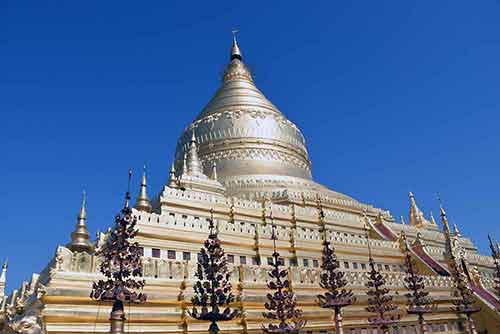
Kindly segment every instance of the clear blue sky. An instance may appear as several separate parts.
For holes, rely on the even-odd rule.
[[[221,72],[227,62],[232,28],[240,28],[240,45],[261,89],[306,134],[316,180],[360,200],[390,210],[395,217],[408,213],[408,191],[413,191],[424,212],[439,208],[434,194],[440,191],[451,220],[478,244],[482,252],[488,252],[486,238],[488,231],[500,237],[498,212],[500,182],[499,177],[500,5],[498,1],[338,1],[312,2],[266,1],[189,2],[153,1],[7,1],[0,2],[0,178],[0,209],[1,215],[0,258],[10,257],[9,290],[46,265],[58,244],[65,244],[74,226],[83,188],[88,192],[88,225],[92,234],[111,225],[122,200],[128,167],[138,172],[145,161],[149,167],[152,190],[159,191],[167,179],[177,137],[204,106],[218,86]]]

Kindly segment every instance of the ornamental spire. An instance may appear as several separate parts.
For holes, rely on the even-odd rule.
[[[217,181],[217,165],[215,161],[214,161],[212,165],[212,174],[211,176],[212,180]]]
[[[148,212],[152,212],[152,207],[151,203],[147,194],[147,177],[146,166],[144,165],[142,178],[140,186],[140,191],[138,196],[136,200],[135,208],[140,211]]]
[[[0,301],[3,299],[4,303],[6,300],[6,298],[3,298],[5,295],[6,278],[8,265],[8,259],[6,259],[2,266],[2,270],[0,274]],[[2,311],[1,309],[0,307],[0,311]]]
[[[237,42],[236,35],[239,31],[238,30],[234,30],[232,31],[233,37],[233,43],[232,43],[230,59],[231,61],[235,59],[243,60],[242,59],[242,55]]]
[[[251,72],[244,64],[242,58],[242,54],[239,47],[236,37],[237,30],[233,30],[233,40],[230,55],[230,62],[225,71],[223,77],[223,82],[226,83],[234,81],[245,81],[251,83],[253,86],[253,80]],[[254,88],[246,87],[245,90],[250,88],[251,96],[255,94],[254,90],[259,90],[255,87],[251,87]],[[224,94],[221,95],[221,91],[217,94],[224,99],[229,98]],[[268,101],[262,95],[263,101],[261,102],[267,103]],[[231,92],[231,96],[235,93]],[[228,101],[233,99],[230,97]],[[233,90],[236,87],[232,87]],[[237,88],[242,89],[243,87]],[[260,99],[262,97],[257,97]]]
[[[169,174],[169,179],[168,186],[171,188],[177,188],[178,184],[177,179],[175,173],[176,173],[174,163],[172,163],[171,168]]]
[[[84,190],[82,197],[82,202],[77,220],[77,223],[75,229],[71,234],[71,241],[67,246],[71,251],[76,252],[84,252],[91,253],[94,248],[90,241],[90,236],[86,224],[87,217],[86,208],[86,194]]]
[[[447,218],[446,213],[442,205],[440,205],[440,216],[443,227],[444,233],[448,236],[452,235],[451,234],[449,224]]]
[[[430,211],[430,220],[433,225],[437,225],[435,219],[433,215],[433,213],[434,212]]]
[[[183,160],[182,171],[181,175],[186,175],[187,173],[187,153],[184,153]]]
[[[0,282],[5,282],[6,280],[6,274],[8,266],[8,259],[6,259],[3,264],[2,266],[2,270],[0,276]]]
[[[445,246],[448,256],[453,256],[453,252],[451,242],[451,233],[446,213],[441,203],[440,206],[440,214],[441,222],[443,226],[443,232],[445,236],[445,242],[446,240]]]
[[[420,226],[428,222],[425,218],[423,213],[418,207],[415,200],[414,194],[411,192],[409,192],[410,207],[409,216],[409,224],[413,226]]]
[[[199,176],[203,174],[200,161],[198,156],[197,147],[197,142],[194,127],[192,130],[192,135],[190,143],[190,146],[188,150],[187,157],[186,166],[188,174],[195,176]]]

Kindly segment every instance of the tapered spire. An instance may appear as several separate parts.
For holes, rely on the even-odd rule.
[[[196,141],[195,131],[193,127],[190,145],[187,155],[186,168],[187,166],[187,174],[195,176],[199,176],[203,175],[201,163],[198,156],[197,139]]]
[[[3,264],[2,266],[2,270],[0,274],[0,282],[5,282],[6,280],[6,276],[8,265],[8,259],[6,259]]]
[[[443,228],[444,232],[448,237],[449,235],[450,237],[451,233],[446,213],[442,205],[440,205],[440,213],[441,223],[443,224]]]
[[[135,208],[140,211],[149,212],[153,211],[152,210],[152,206],[147,193],[147,179],[146,166],[144,166],[143,173],[140,186],[140,191],[138,196],[136,200]]]
[[[175,169],[175,165],[176,164],[172,163],[171,168],[169,174],[169,179],[168,186],[171,188],[177,188],[178,186],[178,182],[175,173],[176,173]]]
[[[457,225],[458,224],[454,224],[454,236],[459,237],[461,237],[461,233]]]
[[[490,234],[488,234],[488,236],[489,245],[491,252],[492,256],[494,259],[498,259],[499,255],[498,251],[494,245],[494,243]]]
[[[451,267],[455,265],[456,265],[456,253],[455,249],[453,245],[453,238],[447,217],[446,213],[441,203],[440,204],[440,214],[441,222],[443,226],[443,231],[445,239],[445,253],[448,259],[450,268]]]
[[[8,264],[8,260],[6,259],[2,266],[2,270],[0,274],[0,300],[1,302],[3,298],[5,303],[5,299],[3,297],[5,296],[6,279]],[[0,312],[2,311],[0,308]]]
[[[211,176],[212,180],[218,181],[217,180],[217,165],[215,161],[214,161],[212,165],[212,174]]]
[[[429,224],[429,223],[425,218],[423,213],[418,207],[416,203],[415,198],[412,192],[409,192],[410,207],[409,216],[409,224],[413,226],[421,226],[425,224]]]
[[[188,171],[187,168],[187,153],[184,153],[183,160],[182,170],[182,174],[180,175],[186,175]]]
[[[71,251],[76,252],[84,252],[91,253],[94,248],[90,240],[90,236],[86,224],[87,217],[86,206],[86,194],[84,190],[82,197],[82,202],[79,213],[77,219],[77,223],[75,229],[71,234],[71,241],[67,246]]]
[[[238,30],[234,30],[232,31],[233,35],[233,43],[232,43],[230,59],[231,61],[235,59],[243,60],[242,59],[242,55],[237,42],[236,35],[238,32]]]
[[[233,38],[230,56],[230,62],[225,71],[223,77],[223,82],[225,83],[238,81],[237,90],[239,91],[243,89],[250,94],[246,97],[253,99],[256,93],[262,95],[254,85],[251,72],[246,66],[243,61],[242,54],[237,41],[236,36],[237,31],[233,31]],[[231,87],[231,96],[235,93],[234,91],[235,87]],[[228,96],[223,98],[229,101],[234,99]],[[264,103],[270,103],[262,96],[263,100],[261,101]],[[241,82],[247,82],[242,87]],[[271,105],[272,109],[275,107]],[[226,103],[221,101],[222,104]],[[252,86],[248,86],[249,83]],[[241,92],[236,93],[240,94]],[[224,96],[224,94],[220,96]],[[241,103],[241,101],[237,103]]]
[[[430,221],[432,224],[437,226],[435,219],[433,215],[433,213],[434,212],[430,211]]]
[[[400,222],[402,225],[406,225],[406,223],[403,215],[401,215],[400,218]]]

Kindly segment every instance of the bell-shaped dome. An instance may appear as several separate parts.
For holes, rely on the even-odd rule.
[[[230,62],[224,73],[221,87],[200,114],[184,132],[179,140],[176,153],[176,169],[181,170],[184,154],[188,150],[191,136],[194,130],[199,147],[199,157],[204,167],[206,175],[210,173],[211,166],[216,162],[218,180],[225,186],[230,195],[254,198],[266,196],[270,192],[293,188],[307,190],[313,188],[322,187],[312,181],[311,166],[306,147],[304,137],[298,127],[290,121],[272,104],[254,84],[251,72],[243,62],[242,57],[237,41],[233,39]]]

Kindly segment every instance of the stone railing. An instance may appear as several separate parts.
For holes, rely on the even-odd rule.
[[[465,254],[465,258],[470,264],[475,265],[480,265],[489,267],[493,267],[494,265],[493,259],[489,256],[467,252]],[[437,247],[427,246],[426,245],[425,249],[429,255],[433,256],[436,260],[443,260],[445,256],[445,249]]]
[[[160,197],[164,200],[171,198],[182,200],[186,200],[204,202],[209,206],[222,205],[228,208],[233,207],[236,212],[239,209],[251,209],[256,211],[254,216],[260,216],[263,208],[261,202],[238,198],[217,196],[190,190],[181,190],[165,187]],[[290,205],[272,204],[266,201],[266,208],[267,213],[274,212],[282,215],[287,216],[291,219],[294,211],[296,216],[306,217],[310,217],[310,220],[317,221],[318,212],[316,208],[295,206],[294,210]],[[325,216],[327,220],[351,222],[362,222],[362,215],[353,214],[353,213],[324,209]],[[359,204],[350,200],[330,198],[325,198],[325,203],[329,203],[349,207],[355,207],[363,210],[367,209],[375,213],[382,212],[389,217],[389,212],[382,211],[375,209],[371,206]],[[290,193],[285,192],[275,192],[276,199]],[[312,198],[306,197],[307,200],[316,201],[316,192]]]
[[[185,280],[194,280],[197,266],[196,261],[180,261],[164,259],[143,257],[142,261],[143,265],[143,272],[146,279]],[[53,269],[51,267],[51,274],[58,272],[76,272],[90,274],[98,274],[101,261],[99,257],[94,256],[83,253],[73,253],[64,247],[59,247],[56,256]],[[232,274],[232,280],[236,282],[249,283],[260,283],[264,284],[268,279],[268,271],[271,266],[263,265],[235,265],[230,267]],[[304,285],[319,286],[320,269],[303,267],[288,267],[290,277],[294,285]],[[350,285],[360,288],[364,287],[368,279],[368,273],[365,271],[346,271],[346,278]],[[433,276],[425,276],[425,283],[427,288],[447,288],[451,287],[451,281],[449,277]],[[405,273],[397,272],[387,272],[382,274],[385,276],[387,286],[391,288],[404,288],[403,284]],[[486,284],[491,284],[487,279]]]
[[[365,237],[360,235],[355,235],[353,236],[349,234],[346,237],[344,233],[337,232],[329,232],[329,239],[334,243],[346,244],[357,245],[361,245],[367,247],[367,241]],[[370,246],[374,248],[397,249],[399,249],[399,243],[395,242],[383,240],[370,240]]]
[[[425,249],[428,254],[437,260],[444,260],[445,250],[445,249],[439,247],[425,246]]]
[[[488,256],[477,254],[466,253],[465,257],[468,262],[472,264],[482,265],[485,266],[492,267],[494,266],[494,262],[491,256]]]
[[[137,217],[139,224],[149,224],[158,225],[175,229],[208,233],[207,217],[179,214],[164,214],[160,215],[153,213],[148,213],[137,211],[133,211]],[[215,221],[220,233],[237,234],[253,238],[255,235],[255,229],[258,228],[261,238],[270,238],[272,230],[271,224],[258,224],[237,220],[233,223],[227,220],[217,219]],[[283,241],[289,241],[292,233],[294,233],[294,239],[302,241],[321,241],[320,229],[307,227],[297,227],[294,232],[290,227],[277,225],[277,234],[279,239]],[[335,243],[367,246],[367,242],[363,235],[355,235],[332,231],[328,232],[330,240]],[[394,249],[399,247],[397,243],[383,240],[370,240],[371,246],[375,248],[381,248]]]

